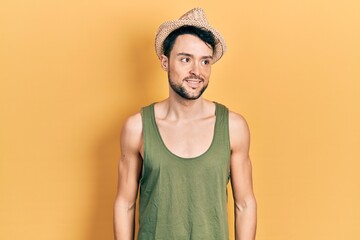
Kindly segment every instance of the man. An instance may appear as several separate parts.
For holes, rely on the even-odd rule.
[[[168,73],[169,95],[167,99],[143,108],[141,112],[129,117],[121,132],[121,158],[119,164],[119,179],[118,192],[114,208],[115,240],[134,240],[135,205],[139,184],[140,186],[139,226],[138,240],[201,240],[228,240],[227,201],[227,182],[231,179],[235,206],[235,235],[237,240],[255,240],[256,222],[256,201],[253,193],[251,167],[249,156],[249,131],[246,122],[242,116],[230,111],[221,104],[203,99],[202,94],[208,85],[212,65],[221,58],[225,50],[225,42],[220,33],[209,25],[202,9],[196,8],[186,13],[178,20],[166,22],[160,26],[155,41],[156,51],[163,69]]]

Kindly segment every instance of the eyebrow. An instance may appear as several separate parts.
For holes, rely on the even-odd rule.
[[[182,56],[193,57],[193,55],[192,54],[180,52],[180,53],[177,54],[177,56]],[[211,55],[207,56],[203,56],[202,58],[208,58],[213,59],[213,56],[209,56]]]

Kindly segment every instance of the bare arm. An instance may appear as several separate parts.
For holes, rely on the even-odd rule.
[[[246,121],[241,116],[234,113],[230,113],[229,123],[230,127],[231,153],[231,181],[234,199],[235,219],[235,240],[254,240],[256,233],[256,214],[257,209],[255,197],[253,192],[252,175],[252,168],[249,154],[250,136],[248,127]]]
[[[139,181],[139,177],[141,172],[142,163],[142,159],[140,154],[142,146],[142,130],[141,115],[137,114],[129,118],[124,125],[121,134],[121,157],[119,162],[118,191],[115,202],[114,209],[114,234],[115,240],[134,240],[134,235],[135,207]]]

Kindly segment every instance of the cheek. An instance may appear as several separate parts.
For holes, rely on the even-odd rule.
[[[209,78],[211,74],[211,68],[206,68],[208,69],[204,69],[203,73],[204,77]]]
[[[171,75],[178,76],[180,77],[185,75],[187,76],[189,71],[186,67],[182,66],[174,65],[173,64],[170,68]]]

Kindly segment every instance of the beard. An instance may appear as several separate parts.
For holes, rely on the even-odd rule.
[[[195,100],[199,98],[204,92],[208,86],[208,84],[204,85],[200,90],[199,92],[195,93],[189,93],[186,89],[185,87],[180,84],[177,84],[172,81],[170,77],[170,72],[168,72],[168,81],[170,86],[173,90],[176,93],[181,97],[184,99],[189,100]],[[194,76],[190,76],[183,79],[183,81],[187,80],[188,79],[198,79],[204,82],[204,81],[202,78]]]

